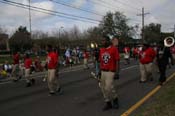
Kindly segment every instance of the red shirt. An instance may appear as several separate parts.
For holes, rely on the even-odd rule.
[[[32,59],[30,58],[26,58],[24,62],[24,66],[26,69],[30,69],[30,68],[32,64]]]
[[[145,50],[140,52],[140,63],[145,64],[147,64],[153,62],[154,59],[156,55],[156,52],[154,50],[154,48],[153,50],[150,46],[150,48],[148,48]]]
[[[134,54],[134,55],[138,55],[139,51],[139,49],[138,48],[134,48],[134,52],[133,50]]]
[[[87,52],[84,52],[83,57],[86,59],[88,59],[89,56]]]
[[[171,53],[174,54],[175,54],[175,46],[173,46],[169,49],[171,49]]]
[[[100,54],[99,58],[100,62],[100,66],[101,70],[105,70],[114,71],[115,73],[116,69],[116,64],[117,66],[116,62],[119,61],[119,54],[118,49],[115,48],[117,47],[111,46],[107,48],[101,48],[100,50]]]
[[[18,53],[13,55],[13,59],[14,63],[12,64],[19,64],[19,54]]]
[[[129,47],[125,47],[124,49],[124,53],[129,53],[130,52],[130,48]]]
[[[50,52],[49,54],[48,52],[47,59],[47,63],[48,69],[56,69],[58,62],[58,54],[54,52]]]

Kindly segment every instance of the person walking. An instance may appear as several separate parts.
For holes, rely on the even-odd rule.
[[[89,69],[88,63],[89,55],[87,51],[85,49],[83,54],[84,64],[84,69]]]
[[[47,81],[48,83],[49,93],[50,95],[54,95],[57,93],[55,92],[60,92],[60,87],[58,83],[58,77],[57,73],[58,63],[58,53],[56,53],[56,52],[51,45],[46,46],[48,47],[47,50],[48,48],[47,63],[48,73],[48,77]]]
[[[12,75],[12,80],[15,82],[19,80],[21,78],[17,76],[19,76],[19,62],[20,56],[18,52],[14,52],[13,57],[13,61],[12,72],[11,77]]]
[[[153,74],[154,76],[153,67],[153,63],[155,56],[156,58],[156,52],[148,45],[150,44],[144,43],[143,46],[142,50],[139,55],[140,65],[139,63],[141,76],[140,81],[140,83],[144,83],[145,82],[149,79],[151,82],[153,79]]]
[[[173,58],[170,50],[170,47],[167,47],[162,44],[160,44],[158,48],[157,55],[157,61],[160,75],[159,80],[159,85],[163,85],[163,84],[166,80],[166,72],[167,66],[169,62],[169,59],[174,59]],[[171,64],[173,65],[173,63],[174,65],[173,60],[171,60]]]
[[[31,85],[35,83],[35,80],[30,76],[31,72],[32,60],[29,55],[30,54],[26,54],[24,62],[25,72],[25,74],[26,84],[27,82],[26,87],[30,87]]]
[[[119,107],[118,100],[118,96],[114,87],[114,78],[116,71],[117,66],[118,68],[118,64],[117,62],[119,59],[119,54],[117,49],[112,44],[111,46],[111,41],[109,37],[108,36],[104,36],[102,42],[103,47],[100,49],[100,53],[99,57],[100,61],[101,77],[101,89],[104,97],[105,103],[105,105],[102,110],[104,111],[108,110],[112,108],[118,109]]]

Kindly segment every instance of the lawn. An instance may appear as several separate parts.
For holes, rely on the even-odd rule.
[[[138,109],[138,113],[134,116],[175,116],[175,78],[174,78],[170,81],[160,89],[160,91],[153,96],[149,101]]]

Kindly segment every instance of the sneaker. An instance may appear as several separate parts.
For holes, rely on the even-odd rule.
[[[93,76],[96,80],[97,78],[97,77],[95,73],[93,72],[91,72],[92,78]]]
[[[102,110],[105,111],[110,110],[108,109],[112,109],[112,106],[111,102],[106,102],[106,103]]]
[[[46,82],[46,78],[44,77],[42,81],[45,82]]]
[[[113,101],[112,107],[115,109],[118,109],[119,107],[118,98],[115,98]]]

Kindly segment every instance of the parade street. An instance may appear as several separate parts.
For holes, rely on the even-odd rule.
[[[25,82],[24,78],[17,82],[6,81],[0,83],[0,116],[119,116],[127,110],[133,105],[141,99],[149,92],[158,85],[159,74],[157,72],[157,77],[151,82],[143,83],[139,83],[140,75],[138,62],[132,60],[130,65],[125,65],[121,61],[120,79],[115,81],[117,92],[119,96],[119,105],[120,105],[119,109],[112,109],[108,111],[102,111],[102,108],[104,105],[103,97],[97,82],[96,80],[92,78],[90,72],[95,70],[91,64],[91,68],[85,71],[82,67],[84,66],[78,66],[70,68],[67,68],[60,70],[60,81],[62,85],[63,91],[61,95],[58,94],[54,96],[49,96],[49,92],[47,86],[47,82],[42,82],[43,73],[36,74],[36,82],[34,86],[30,87],[25,87]],[[171,67],[173,68],[167,70],[167,77],[172,74],[175,67]],[[134,116],[136,116],[137,112],[134,112]]]

